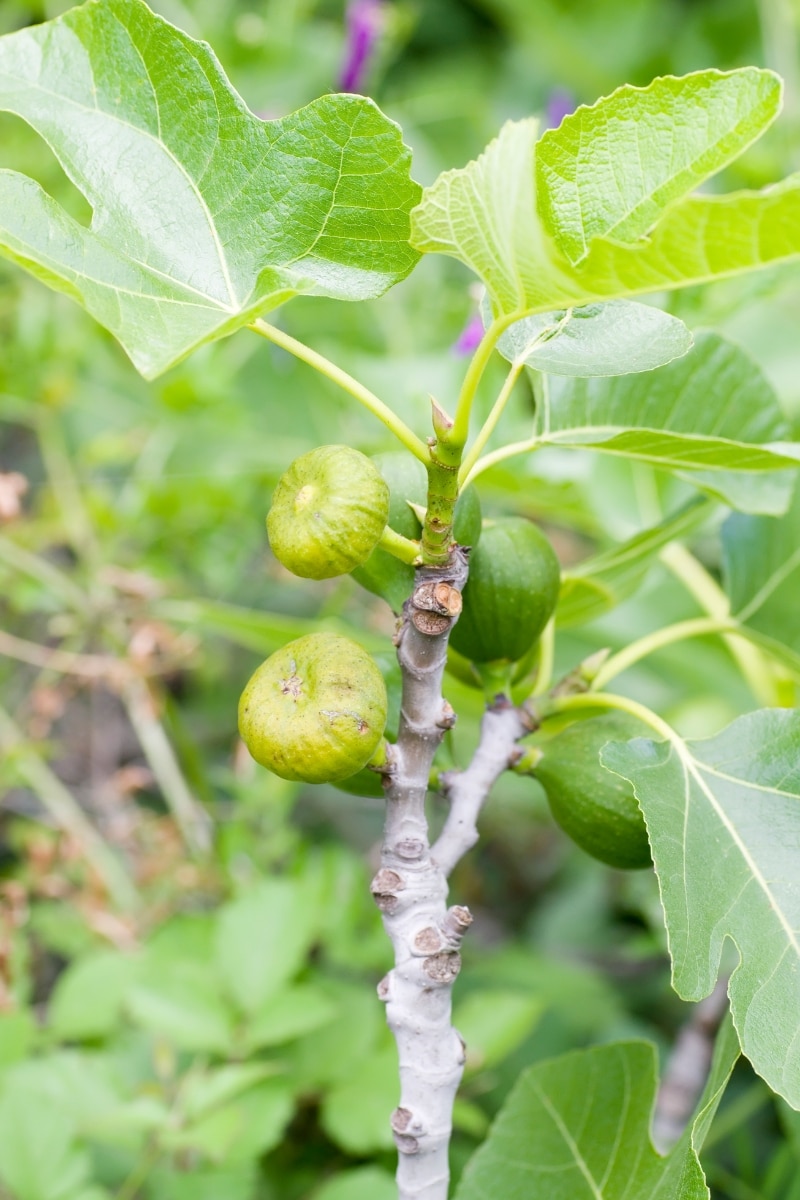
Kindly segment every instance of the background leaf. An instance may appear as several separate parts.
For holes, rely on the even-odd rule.
[[[643,582],[663,547],[693,531],[708,513],[708,502],[698,498],[690,502],[658,524],[613,547],[563,571],[557,610],[557,621],[560,626],[579,624],[591,620],[614,607],[636,591]]]
[[[241,897],[224,906],[219,913],[216,938],[216,963],[223,986],[245,1013],[254,1014],[268,997],[279,991],[301,966],[316,931],[317,897],[309,887],[290,879],[273,879],[264,882]]]
[[[540,1018],[545,1007],[542,998],[535,995],[526,995],[521,992],[497,989],[473,991],[457,1004],[452,1022],[467,1045],[467,1071],[495,1065],[505,1058],[525,1040]]]
[[[211,50],[154,15],[141,0],[108,0],[74,9],[61,18],[0,38],[0,103],[39,131],[93,209],[91,228],[85,229],[29,178],[12,171],[0,171],[0,251],[80,303],[120,341],[141,372],[150,379],[205,342],[229,333],[293,295],[301,292],[356,300],[379,295],[413,268],[417,257],[408,245],[408,213],[420,194],[408,175],[410,157],[397,128],[365,97],[328,95],[283,118],[265,123],[253,115],[230,85]]]
[[[392,1176],[378,1168],[366,1167],[356,1170],[342,1173],[335,1179],[326,1184],[318,1191],[314,1193],[312,1200],[395,1200],[397,1188]]]
[[[571,376],[612,376],[652,370],[684,355],[692,347],[692,336],[682,321],[654,307],[629,301],[620,300],[523,318],[509,327],[498,341],[496,349],[510,362],[520,362],[547,373]],[[491,312],[485,309],[484,320],[487,325],[491,323]]]
[[[749,628],[800,655],[800,489],[796,488],[793,500],[786,514],[777,518],[732,514],[722,526],[723,568],[726,592],[730,596],[732,615]]]
[[[135,976],[136,962],[132,957],[109,951],[98,951],[69,967],[59,978],[51,999],[49,1011],[50,1025],[56,1036],[68,1040],[99,1037],[109,1034],[117,1027],[121,1019],[125,995]]]
[[[656,743],[646,739],[610,744],[601,751],[601,763],[630,781],[645,815],[665,910],[675,989],[686,999],[699,999],[711,992],[718,974],[723,943],[728,936],[735,944],[741,960],[729,984],[733,1016],[743,1049],[757,1072],[795,1107],[800,1107],[800,895],[797,885],[797,847],[800,842],[800,710],[763,710],[739,718],[720,734],[705,741]]]
[[[705,71],[681,77],[659,77],[645,88],[625,86],[591,106],[583,106],[564,118],[557,129],[545,131],[537,148],[537,197],[539,213],[548,231],[573,265],[585,258],[592,238],[600,235],[622,242],[636,242],[658,219],[666,207],[689,192],[736,157],[767,128],[781,107],[781,81],[775,74],[752,67],[729,73]]]
[[[75,1143],[75,1127],[65,1112],[55,1106],[42,1103],[42,1098],[34,1090],[19,1086],[5,1091],[0,1099],[0,1179],[12,1192],[16,1200],[71,1200],[88,1183],[89,1165],[88,1155]]]

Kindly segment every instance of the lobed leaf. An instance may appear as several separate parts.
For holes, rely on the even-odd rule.
[[[676,989],[685,999],[699,999],[711,992],[718,974],[723,942],[730,937],[741,958],[729,986],[733,1017],[743,1050],[758,1073],[795,1107],[800,1107],[800,796],[800,710],[763,710],[739,718],[715,738],[687,744],[678,738],[660,744],[646,739],[607,745],[601,753],[602,764],[631,782],[646,819],[664,907]]]
[[[538,212],[546,229],[571,263],[576,264],[586,257],[592,239],[599,236],[630,243],[638,240],[655,224],[665,209],[741,154],[777,116],[781,103],[781,81],[774,73],[750,67],[725,73],[710,69],[685,76],[657,78],[644,89],[626,85],[589,107],[583,106],[564,118],[558,128],[546,131],[539,143],[536,161]]]
[[[649,1124],[656,1088],[656,1047],[640,1042],[620,1043],[579,1051],[533,1066],[523,1073],[506,1101],[488,1137],[467,1166],[456,1193],[456,1200],[488,1200],[500,1195],[509,1200],[609,1200],[708,1200],[709,1194],[697,1155],[739,1052],[736,1040],[727,1025],[719,1036],[709,1080],[692,1124],[667,1158],[660,1157],[650,1143]]]
[[[507,320],[708,281],[796,257],[800,252],[800,174],[761,192],[742,192],[719,196],[686,196],[687,191],[741,152],[771,121],[779,107],[779,82],[772,73],[746,68],[726,74],[709,70],[679,79],[657,79],[646,89],[626,88],[569,118],[537,144],[537,122],[532,118],[507,123],[478,159],[459,170],[445,172],[427,189],[411,215],[413,244],[419,251],[449,254],[469,266],[485,283],[494,317]],[[639,141],[652,146],[640,168],[628,169]],[[577,206],[592,199],[585,214]]]
[[[153,14],[142,0],[91,0],[57,19],[0,38],[0,107],[23,118],[43,137],[94,210],[90,229],[76,222],[34,181],[14,171],[0,171],[0,252],[77,301],[116,336],[144,376],[155,377],[203,343],[228,334],[292,296],[310,294],[353,300],[377,296],[411,271],[418,257],[408,245],[408,214],[420,192],[409,176],[410,155],[396,126],[366,97],[330,94],[283,118],[265,122],[253,115],[229,83],[212,51]]]

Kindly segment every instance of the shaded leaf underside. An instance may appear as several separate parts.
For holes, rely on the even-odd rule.
[[[687,478],[733,505],[749,511],[782,511],[789,500],[797,463],[792,445],[778,444],[788,430],[775,393],[761,371],[743,351],[714,333],[700,333],[692,350],[685,356],[649,373],[608,378],[550,378],[547,396],[537,415],[536,443],[541,446],[587,447],[685,473]],[[772,473],[771,486],[762,486],[765,472]]]

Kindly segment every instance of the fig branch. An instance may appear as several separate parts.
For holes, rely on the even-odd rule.
[[[484,803],[499,776],[511,766],[519,755],[517,741],[533,730],[533,721],[523,709],[517,708],[505,695],[498,695],[485,711],[481,726],[479,743],[468,767],[462,772],[445,772],[440,777],[439,783],[450,804],[449,813],[443,829],[432,850],[433,858],[447,877],[460,860],[478,841],[477,821]]]
[[[392,1116],[392,1128],[399,1153],[397,1179],[399,1200],[447,1200],[449,1175],[448,1152],[454,1102],[464,1065],[464,1045],[451,1023],[451,991],[460,968],[459,946],[472,918],[466,908],[447,907],[447,876],[430,851],[425,807],[428,783],[435,750],[456,716],[441,694],[449,632],[461,609],[461,592],[467,577],[467,556],[460,548],[455,548],[446,567],[418,567],[413,595],[405,607],[396,645],[403,681],[399,735],[384,773],[387,808],[380,869],[370,885],[394,949],[395,965],[377,989],[387,1008],[387,1021],[397,1041],[400,1065],[400,1101]]]

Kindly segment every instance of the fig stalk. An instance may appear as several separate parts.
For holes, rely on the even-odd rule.
[[[430,461],[428,465],[428,483],[427,506],[421,541],[423,563],[439,567],[447,564],[453,539],[453,528],[455,517],[455,509],[459,495],[458,473],[460,468],[462,447],[451,445],[444,437],[441,422],[433,421],[438,436],[430,439]]]

